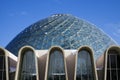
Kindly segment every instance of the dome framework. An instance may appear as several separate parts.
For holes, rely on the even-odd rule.
[[[95,53],[94,57],[97,58],[102,54],[103,54],[106,49],[111,45],[113,45],[116,43],[102,31],[95,26],[96,25],[91,24],[88,22],[73,16],[68,14],[56,14],[41,20],[31,25],[18,34],[6,47],[9,51],[13,53],[17,56],[18,50],[23,46],[28,45],[34,47],[35,49],[39,49],[43,50],[48,49],[52,46],[60,46],[65,49],[76,49],[80,47],[81,46],[86,45],[92,47]]]

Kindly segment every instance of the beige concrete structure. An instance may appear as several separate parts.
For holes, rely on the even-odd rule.
[[[54,46],[52,47],[48,50],[35,50],[33,47],[29,46],[23,46],[20,50],[19,49],[18,58],[11,53],[5,49],[4,48],[0,48],[0,57],[2,60],[1,56],[4,56],[5,58],[5,73],[6,71],[5,77],[4,79],[0,77],[1,78],[0,80],[13,80],[14,76],[15,76],[15,80],[26,80],[24,79],[33,80],[48,80],[48,77],[51,72],[50,71],[52,70],[49,70],[51,66],[55,67],[56,65],[58,66],[58,70],[61,70],[63,71],[64,70],[64,72],[60,73],[52,73],[54,77],[59,76],[59,77],[62,76],[63,78],[65,74],[65,80],[78,80],[77,77],[77,67],[82,63],[78,63],[78,59],[81,60],[86,60],[85,56],[82,57],[82,59],[78,58],[79,55],[86,54],[87,51],[88,55],[88,58],[86,59],[90,58],[89,62],[91,65],[92,75],[94,80],[110,80],[108,79],[107,78],[107,65],[109,61],[108,60],[108,55],[111,54],[111,51],[117,51],[113,53],[112,52],[112,56],[114,54],[118,54],[118,57],[120,57],[120,47],[118,46],[112,46],[107,49],[104,54],[99,57],[95,62],[94,57],[94,53],[92,49],[88,46],[82,46],[79,48],[75,50],[65,50],[59,46]],[[60,60],[60,62],[57,62],[57,64],[54,64],[54,61],[53,64],[55,65],[51,65],[51,60]],[[57,55],[52,57],[50,60],[52,53],[57,54]],[[59,68],[60,64],[64,64],[62,66],[64,69],[60,68],[62,67]],[[120,78],[118,75],[116,80],[119,80]],[[62,59],[61,58],[63,57],[63,62],[61,62]],[[15,74],[15,70],[16,71],[16,75],[13,74]],[[54,51],[58,51],[59,52],[54,52]],[[16,63],[17,65],[17,70],[16,67]],[[57,80],[61,80],[60,78]],[[59,56],[57,57],[56,59],[56,56]],[[61,57],[59,57],[60,56],[61,54]],[[119,63],[118,61],[117,64]],[[82,69],[81,67],[80,69]],[[111,80],[113,80],[112,78]],[[29,73],[26,73],[27,72]]]
[[[75,63],[75,74],[74,72],[75,76],[74,74],[74,80],[76,80],[77,69],[77,65],[78,65],[80,64],[77,64],[78,56],[78,54],[81,54],[79,53],[81,50],[85,50],[89,52],[90,59],[91,61],[90,60],[92,67],[91,69],[93,70],[93,74],[94,80],[98,80],[97,74],[96,67],[95,63],[93,50],[88,46],[81,46],[77,51],[76,57],[75,60],[76,58]]]
[[[104,65],[104,80],[109,80],[110,77],[110,80],[120,80],[120,74],[117,73],[120,72],[120,70],[119,72],[120,67],[115,66],[117,67],[115,67],[116,71],[115,76],[111,73],[114,73],[112,72],[112,68],[115,68],[113,67],[112,66],[112,64],[109,64],[111,67],[109,68],[111,68],[110,73],[110,76],[107,77],[107,76],[109,73],[108,71],[107,73],[108,68],[107,70],[108,66],[107,68],[108,64],[108,63],[109,61],[107,60],[112,60],[114,59],[108,58],[108,55],[112,53],[112,55],[117,55],[115,56],[120,58],[120,47],[118,46],[112,46],[108,48],[105,53],[105,58],[104,62],[105,60]],[[120,64],[120,61],[116,60],[117,62],[114,64],[116,65]],[[111,51],[112,51],[112,52],[111,53]],[[115,52],[114,53],[114,51],[115,51]],[[108,77],[109,77],[109,78],[108,79]]]
[[[47,56],[46,69],[45,80],[49,79],[47,78],[48,74],[49,63],[50,61],[50,56],[52,53],[52,51],[56,50],[61,51],[61,52],[63,56],[64,62],[65,74],[65,79],[68,80],[67,71],[66,63],[65,58],[65,53],[63,49],[60,47],[54,46],[50,48],[48,52]],[[56,63],[55,65],[57,65]],[[58,62],[58,64],[59,64],[59,63]]]
[[[117,55],[118,57],[120,57],[120,47],[119,46],[115,46],[115,45],[111,46],[105,51],[106,52],[97,59],[97,61],[96,61],[96,67],[97,67],[98,77],[99,80],[114,80],[115,79],[115,80],[119,80],[120,79],[120,76],[118,76],[118,74],[116,74],[117,76],[116,77],[117,77],[117,79],[114,78],[114,79],[111,78],[110,79],[107,79],[107,71],[108,69],[107,66],[108,66],[109,62],[108,60],[109,60],[108,58],[109,54],[111,54],[112,53],[112,55]],[[111,58],[110,60],[111,60],[112,62],[114,62],[114,59]],[[119,61],[117,61],[118,63],[117,64],[120,64]],[[113,72],[112,72],[110,77],[112,77],[112,74]],[[111,51],[115,51],[115,52],[111,52]],[[110,65],[110,66],[114,66],[114,65]],[[116,65],[116,62],[115,65]],[[111,67],[112,68],[112,67]],[[112,70],[112,69],[111,69]],[[117,69],[116,69],[117,70]],[[118,72],[118,71],[117,71]]]
[[[80,47],[78,50],[64,50],[60,47],[58,46],[54,46],[52,47],[48,50],[35,50],[31,47],[30,46],[26,46],[22,48],[21,48],[19,52],[18,60],[18,64],[17,69],[16,76],[15,80],[19,80],[20,72],[21,68],[20,65],[21,67],[22,58],[25,52],[25,51],[30,50],[32,50],[34,54],[36,57],[35,56],[36,70],[36,75],[37,79],[35,80],[47,80],[48,73],[49,63],[50,59],[49,59],[52,51],[53,52],[55,50],[61,51],[63,56],[64,61],[65,75],[66,80],[76,80],[76,72],[77,60],[78,52],[83,49],[84,49],[90,52],[90,56],[92,64],[92,68],[94,73],[93,72],[94,76],[94,79],[97,80],[97,75],[95,62],[94,61],[93,52],[91,48],[87,46]]]
[[[0,47],[0,60],[4,62],[0,63],[1,64],[0,67],[1,65],[0,73],[3,73],[1,74],[0,75],[0,80],[10,80],[14,79],[14,77],[16,69],[17,61],[17,57],[15,56],[11,53],[5,49]],[[2,65],[2,63],[3,63],[3,64]],[[5,74],[4,75],[4,73],[5,73]]]
[[[35,67],[36,72],[35,70],[36,74],[35,73],[36,80],[39,80],[39,74],[38,70],[39,72],[38,67],[38,56],[37,58],[36,53],[34,49],[35,48],[33,48],[30,46],[25,46],[21,48],[19,52],[18,59],[17,68],[16,73],[15,80],[22,80],[24,78],[28,79],[25,75],[25,78],[23,74],[23,77],[22,77],[21,73],[23,73],[22,70],[23,67],[21,67],[25,65],[23,65],[24,61],[23,58],[25,54],[28,54],[25,52],[29,51],[32,51],[34,53],[32,53],[35,57],[34,56],[35,61],[35,65],[33,64]],[[27,63],[30,62],[29,60]],[[29,66],[31,65],[26,65]],[[29,71],[28,70],[28,72],[29,72]]]

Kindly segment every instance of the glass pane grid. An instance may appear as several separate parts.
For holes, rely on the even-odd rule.
[[[119,80],[120,79],[120,75],[119,72],[120,74],[120,69],[119,64],[120,64],[118,60],[120,59],[120,56],[118,52],[114,50],[110,50],[108,53],[108,58],[107,62],[108,60],[107,67],[107,80]]]
[[[24,53],[22,60],[21,68],[20,75],[20,79],[18,80],[36,80],[36,73],[35,60],[35,56],[33,52],[32,51],[28,51]]]
[[[47,80],[66,80],[65,68],[64,61],[64,57],[62,52],[58,50],[54,50],[56,51],[52,51],[50,54],[49,61],[48,74],[48,76]]]
[[[78,56],[77,65],[77,69],[76,80],[94,80],[94,76],[96,75],[93,75],[93,69],[91,59],[89,52],[85,50],[81,50],[80,52],[79,50]]]

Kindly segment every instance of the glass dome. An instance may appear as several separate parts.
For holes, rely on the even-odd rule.
[[[48,49],[52,46],[60,46],[65,49],[77,49],[81,46],[86,45],[91,46],[89,47],[93,48],[95,55],[94,54],[95,58],[96,58],[102,54],[106,49],[107,48],[111,45],[116,44],[114,41],[101,30],[94,25],[88,22],[73,16],[68,14],[56,14],[41,20],[31,25],[18,34],[6,47],[6,49],[7,49],[13,53],[17,56],[20,48],[25,45],[29,45],[35,48],[36,49]]]

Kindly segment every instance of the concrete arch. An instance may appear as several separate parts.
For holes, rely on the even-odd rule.
[[[64,49],[63,49],[59,46],[52,46],[48,51],[47,58],[46,67],[45,78],[43,79],[47,80],[48,73],[49,61],[50,55],[52,51],[56,50],[61,51],[63,56],[64,62],[65,74],[66,80],[68,80],[67,70],[65,58],[65,54]]]
[[[78,48],[77,53],[75,57],[76,57],[75,60],[76,58],[75,63],[75,74],[74,72],[75,76],[74,74],[74,80],[76,80],[77,74],[77,66],[78,64],[77,65],[78,55],[81,50],[85,50],[89,52],[90,57],[92,65],[93,70],[94,80],[98,80],[97,74],[96,67],[94,59],[94,57],[93,53],[94,53],[92,48],[88,46],[84,45],[86,46],[82,46]]]
[[[5,68],[6,76],[6,80],[14,79],[15,75],[14,77],[15,72],[12,72],[11,68],[16,68],[17,61],[17,57],[15,56],[7,50],[1,47],[0,48],[0,54],[4,55],[5,57]],[[2,80],[1,78],[0,80]]]
[[[105,52],[104,57],[104,80],[106,80],[107,76],[107,68],[108,56],[110,50],[114,50],[118,52],[119,53],[115,53],[118,54],[120,57],[120,46],[112,45],[114,46],[110,46]]]
[[[8,62],[9,64],[8,59],[8,54],[4,48],[0,48],[0,55],[3,54],[1,55],[5,57],[5,63],[2,64],[5,64],[5,73],[6,73],[4,78],[7,80],[9,80],[9,66]],[[0,80],[5,80],[3,78],[1,79]]]
[[[35,50],[33,47],[29,46],[25,46],[23,47],[19,50],[18,57],[17,70],[16,71],[15,80],[19,80],[20,76],[20,72],[22,64],[22,60],[23,62],[22,57],[24,56],[25,52],[30,51],[34,52],[32,54],[36,55],[35,56],[35,61],[36,75],[36,80],[39,80],[39,74],[38,70],[39,72],[38,67],[38,61]]]

